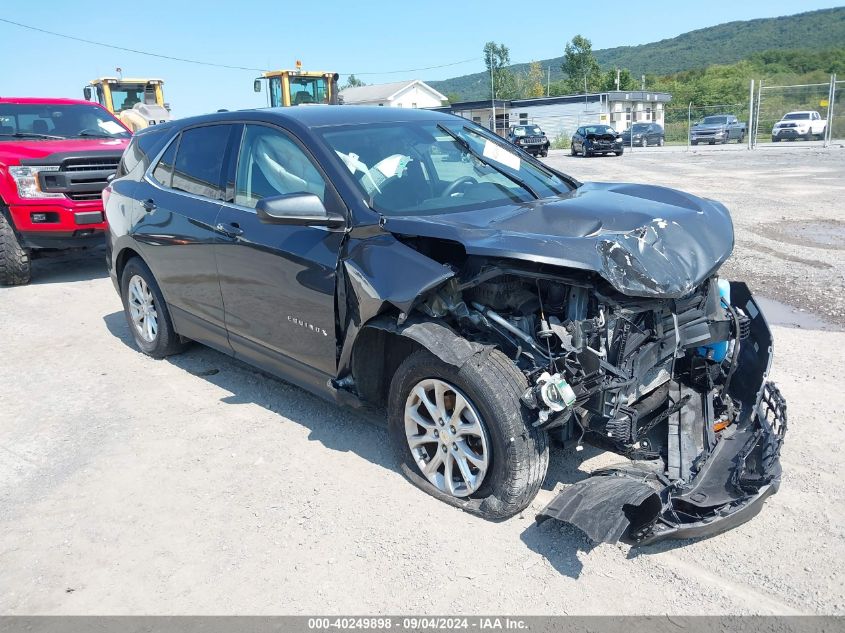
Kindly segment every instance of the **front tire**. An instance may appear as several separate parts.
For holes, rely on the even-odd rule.
[[[140,258],[134,257],[127,263],[121,276],[121,296],[128,325],[136,345],[141,352],[154,358],[160,359],[183,351],[185,344],[174,330],[167,305],[159,287],[151,271]]]
[[[388,425],[390,438],[404,475],[415,485],[438,499],[489,520],[508,518],[525,509],[536,495],[545,477],[548,466],[548,435],[533,427],[531,417],[519,399],[527,387],[525,377],[504,354],[494,349],[485,360],[472,358],[459,368],[444,362],[426,350],[420,350],[409,356],[398,368],[391,382],[388,406]]]
[[[648,147],[648,141],[646,137],[644,135],[641,141],[641,147],[646,148]]]
[[[0,209],[0,285],[13,286],[29,284],[31,280],[31,268],[29,251],[22,245],[13,227],[4,213]]]

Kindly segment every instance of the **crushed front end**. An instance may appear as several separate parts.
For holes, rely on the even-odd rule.
[[[686,538],[712,534],[738,525],[756,515],[766,497],[777,491],[780,475],[779,455],[786,427],[786,406],[778,389],[766,380],[772,357],[772,339],[768,324],[744,283],[729,283],[713,275],[674,297],[659,296],[658,288],[645,297],[626,294],[604,276],[586,272],[563,273],[542,266],[469,257],[456,275],[416,307],[428,317],[443,320],[468,340],[496,346],[510,354],[531,385],[522,396],[523,405],[536,412],[536,424],[565,441],[585,442],[621,454],[632,461],[624,467],[597,472],[585,480],[568,487],[537,516],[538,521],[553,518],[574,524],[596,541],[645,544],[669,537]]]

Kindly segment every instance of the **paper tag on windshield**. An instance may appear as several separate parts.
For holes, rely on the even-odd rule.
[[[492,141],[486,140],[483,151],[483,156],[515,170],[519,170],[521,165],[521,159],[516,155],[508,151]]]
[[[111,134],[117,134],[125,131],[124,128],[117,123],[113,121],[102,121],[97,124],[102,128],[102,129]]]

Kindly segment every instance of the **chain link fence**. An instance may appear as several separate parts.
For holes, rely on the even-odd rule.
[[[794,142],[803,141],[826,145],[829,131],[835,136],[837,129],[841,132],[842,123],[831,103],[836,98],[831,99],[832,86],[835,82],[832,76],[831,82],[794,85],[778,85],[768,86],[762,81],[756,91],[752,146],[775,142]],[[774,128],[789,112],[805,111],[818,112],[821,119],[830,122],[830,131],[825,121],[804,121],[791,123],[786,132],[774,133]]]

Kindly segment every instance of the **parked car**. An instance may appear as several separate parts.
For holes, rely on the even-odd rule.
[[[546,135],[538,125],[516,125],[509,128],[507,139],[514,144],[533,155],[545,157],[548,153],[550,142]]]
[[[623,154],[623,145],[621,136],[611,127],[607,125],[590,125],[580,127],[576,130],[571,139],[570,151],[573,156],[580,155],[584,157],[595,155],[604,155],[612,153],[618,156]]]
[[[696,145],[700,142],[712,144],[721,143],[726,144],[733,139],[742,144],[745,138],[747,129],[746,123],[738,121],[736,116],[724,114],[704,117],[701,121],[692,126],[690,133],[690,145]]]
[[[105,226],[101,194],[109,176],[113,175],[131,134],[113,115],[99,105],[79,100],[44,98],[0,98],[0,285],[19,285],[29,283],[31,276],[31,256],[43,249],[66,249],[103,244]]]
[[[621,134],[623,145],[627,147],[634,145],[643,147],[652,146],[663,146],[665,142],[664,128],[657,123],[636,123]],[[633,144],[631,137],[633,131]]]
[[[772,142],[778,142],[784,139],[793,140],[800,138],[812,141],[814,137],[820,140],[824,138],[826,132],[827,120],[822,118],[817,111],[796,111],[785,114],[782,119],[773,126],[772,133]]]
[[[596,540],[644,542],[714,533],[750,519],[779,484],[778,455],[786,424],[783,399],[765,377],[771,362],[772,337],[760,308],[744,283],[717,278],[717,270],[730,256],[735,238],[727,209],[717,202],[657,186],[579,182],[514,149],[506,140],[463,118],[428,111],[348,106],[341,108],[288,108],[219,113],[154,126],[136,134],[112,183],[103,191],[108,221],[108,266],[137,348],[156,359],[177,353],[192,339],[247,362],[330,400],[355,406],[368,401],[387,408],[389,437],[405,475],[418,487],[450,504],[489,519],[507,518],[526,508],[542,485],[548,465],[550,433],[562,441],[591,442],[646,464],[607,471],[566,488],[542,513],[578,525]],[[442,159],[454,150],[465,156],[460,162]]]

